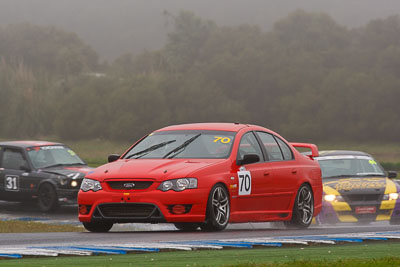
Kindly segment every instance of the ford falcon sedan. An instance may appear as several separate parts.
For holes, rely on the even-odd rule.
[[[318,162],[313,158],[319,155],[316,145],[301,143],[290,143],[278,134],[264,127],[234,123],[201,123],[170,126],[152,132],[135,143],[122,156],[110,154],[108,163],[88,173],[83,181],[78,195],[79,219],[87,230],[94,232],[108,232],[115,223],[172,223],[181,231],[193,231],[199,228],[205,231],[219,231],[225,229],[228,223],[283,221],[287,227],[307,228],[321,209],[322,193],[321,171]],[[297,151],[295,147],[305,147],[312,151],[308,157]]]

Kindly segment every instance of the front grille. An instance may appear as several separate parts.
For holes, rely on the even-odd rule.
[[[116,190],[136,190],[145,189],[149,188],[152,184],[154,182],[150,181],[138,181],[130,180],[126,180],[124,181],[107,181],[108,186],[113,189]]]
[[[381,194],[354,194],[352,195],[346,195],[342,196],[345,197],[348,201],[349,202],[355,202],[372,201],[380,201],[380,198]]]
[[[339,216],[343,216],[350,215],[355,217],[359,221],[375,221],[378,214],[384,214],[387,212],[383,212],[377,211],[376,213],[366,214],[357,214],[353,211],[340,211],[338,212],[337,212]]]
[[[127,217],[132,218],[145,218],[156,215],[160,215],[158,209],[154,205],[150,204],[139,204],[119,203],[111,204],[102,204],[98,206],[99,210],[104,217],[115,218],[123,218]]]

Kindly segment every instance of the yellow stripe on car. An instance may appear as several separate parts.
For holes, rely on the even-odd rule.
[[[333,201],[332,203],[331,201],[332,207],[333,207],[335,211],[351,211],[351,207],[345,202],[341,202]],[[329,186],[324,185],[323,189],[325,194],[328,195],[334,195],[338,196],[340,195],[338,191]]]
[[[341,223],[342,222],[356,222],[358,221],[354,216],[350,215],[338,215],[338,217]]]
[[[386,186],[384,194],[388,194],[397,192],[396,184],[391,180],[390,179],[386,179]],[[396,202],[395,198],[391,200],[382,200],[380,208],[382,211],[382,209],[386,210],[389,209],[393,210],[395,206]],[[384,217],[389,216],[386,218],[390,219],[391,214],[389,215],[387,215]],[[378,216],[377,219],[378,221],[378,218],[381,216]]]

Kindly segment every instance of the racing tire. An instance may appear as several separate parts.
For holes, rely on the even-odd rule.
[[[57,193],[54,187],[54,186],[49,183],[44,183],[39,187],[38,196],[38,204],[42,212],[50,212],[55,210],[59,206],[58,197]]]
[[[314,200],[312,191],[309,185],[303,184],[298,191],[296,197],[295,202],[293,207],[292,218],[288,221],[284,221],[284,225],[288,228],[294,228],[303,229],[308,227],[312,222],[314,211]]]
[[[216,184],[211,190],[208,199],[206,213],[206,221],[200,225],[201,230],[206,231],[221,231],[225,229],[228,224],[230,215],[230,206],[229,195],[225,187],[221,184]]]
[[[178,230],[183,231],[189,232],[194,231],[195,231],[199,228],[199,224],[197,223],[174,223],[175,226]]]
[[[83,222],[83,225],[85,229],[91,232],[107,232],[113,227],[113,223],[101,222]]]

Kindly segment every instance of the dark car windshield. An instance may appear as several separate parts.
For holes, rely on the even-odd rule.
[[[35,168],[45,168],[58,166],[65,165],[85,165],[84,161],[82,161],[76,153],[69,148],[64,146],[58,145],[52,146],[39,146],[35,147],[27,148],[28,154],[32,163]]]
[[[156,132],[149,135],[141,141],[125,154],[123,158],[132,158],[130,159],[145,158],[159,159],[164,158],[211,158],[226,158],[230,155],[235,134],[235,132],[223,131],[208,131],[204,130],[200,131],[168,131]]]
[[[321,168],[322,174],[322,178],[328,178],[332,177],[341,178],[355,177],[378,176],[386,176],[384,171],[380,164],[370,157],[366,156],[328,156],[317,158]]]

